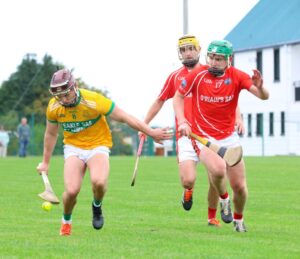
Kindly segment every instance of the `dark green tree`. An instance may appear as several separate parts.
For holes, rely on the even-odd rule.
[[[16,112],[19,118],[22,116],[30,117],[32,113],[35,113],[35,122],[38,123],[45,122],[45,109],[49,100],[49,93],[48,91],[50,79],[54,71],[56,71],[58,64],[54,64],[51,57],[46,55],[43,59],[43,63],[39,64],[36,60],[34,55],[30,54],[27,54],[22,61],[22,62],[18,67],[16,72],[11,75],[7,81],[4,81],[0,89],[0,117],[5,115],[12,111]]]
[[[8,151],[8,155],[17,155],[18,141],[14,133],[21,117],[27,117],[33,133],[29,149],[30,155],[41,155],[43,150],[43,138],[46,121],[45,113],[50,97],[49,90],[49,84],[53,73],[64,66],[58,63],[54,63],[51,56],[45,55],[41,63],[37,62],[35,54],[26,54],[21,63],[17,68],[17,71],[12,74],[9,79],[3,82],[0,88],[0,124],[4,125],[6,129],[10,131],[11,140]],[[125,143],[124,138],[138,134],[125,124],[117,123],[111,123],[108,117],[113,136],[114,146],[112,149],[112,155],[132,155],[132,145]],[[109,95],[108,91],[99,89],[98,87],[90,87],[80,78],[76,78],[79,87],[89,89],[101,93],[106,96]],[[61,154],[63,146],[62,139],[62,132],[60,132],[54,154]]]

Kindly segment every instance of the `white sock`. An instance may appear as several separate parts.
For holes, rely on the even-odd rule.
[[[243,218],[241,219],[233,219],[234,221],[238,223],[243,222]]]
[[[229,195],[227,198],[223,199],[220,197],[219,198],[220,201],[226,201],[230,200],[230,199]]]
[[[101,207],[102,203],[102,202],[98,205],[97,206],[93,200],[93,203],[94,207]]]
[[[62,216],[62,223],[65,224],[71,224],[72,222],[71,218],[70,220],[65,220]]]

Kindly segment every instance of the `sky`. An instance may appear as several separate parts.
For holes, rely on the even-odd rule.
[[[46,54],[51,56],[54,62],[62,63],[66,68],[74,69],[73,73],[76,78],[80,78],[91,87],[96,87],[109,92],[109,97],[122,109],[138,118],[143,120],[149,108],[160,92],[169,74],[181,66],[177,52],[177,41],[183,34],[183,0],[50,0],[10,0],[0,2],[1,15],[0,19],[1,37],[0,60],[0,83],[8,79],[11,74],[17,71],[17,66],[21,64],[23,57],[28,53],[36,54],[37,61],[41,61]],[[194,35],[199,39],[202,50],[200,58],[201,62],[205,62],[205,52],[210,41],[217,39],[223,39],[260,0],[187,0],[188,6],[188,33]],[[154,126],[174,126],[174,113],[172,107],[172,101],[168,100],[161,111],[150,124]]]

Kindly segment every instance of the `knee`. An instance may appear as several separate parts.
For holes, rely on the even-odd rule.
[[[189,188],[188,189],[193,187],[196,180],[196,176],[191,174],[182,174],[181,177],[182,186],[185,188]]]
[[[245,183],[241,183],[237,182],[237,183],[232,184],[232,186],[231,186],[234,193],[241,195],[247,195],[247,187]]]
[[[65,191],[66,194],[69,198],[76,199],[77,196],[80,190],[79,188],[74,188],[70,187],[72,188],[67,188]]]
[[[195,181],[195,179],[183,179],[182,182],[183,187],[187,189],[193,188]]]
[[[223,179],[226,175],[226,164],[224,163],[218,163],[218,164],[216,163],[210,171],[212,173],[213,177],[219,179]]]

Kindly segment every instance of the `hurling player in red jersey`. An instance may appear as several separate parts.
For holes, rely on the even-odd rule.
[[[192,71],[201,66],[199,59],[201,48],[198,39],[192,35],[184,35],[178,39],[178,56],[183,65],[183,66],[173,72],[168,76],[160,93],[149,109],[144,120],[148,125],[161,109],[167,100],[173,98],[176,91],[179,87],[183,79]],[[196,179],[196,168],[198,160],[198,157],[191,158],[188,153],[180,152],[178,158],[179,174],[184,191],[182,201],[183,208],[187,211],[191,209],[193,201],[193,192]],[[216,215],[219,198],[218,193],[209,180],[210,185],[208,192],[208,225],[213,226],[220,226],[220,222],[216,219]],[[192,122],[192,95],[187,95],[184,100],[185,108],[185,119]],[[243,123],[238,108],[237,111],[237,128],[239,133],[243,133],[244,129]],[[178,140],[179,136],[177,129],[176,140]],[[177,146],[177,151],[181,149],[179,144]],[[176,121],[176,130],[177,128],[177,119]]]
[[[192,139],[188,138],[191,132],[207,139],[211,142],[226,147],[234,147],[240,145],[238,134],[235,130],[235,119],[240,91],[245,89],[260,99],[265,100],[269,98],[269,92],[263,87],[263,80],[258,70],[253,70],[254,74],[252,78],[247,74],[231,66],[232,56],[232,46],[230,42],[223,40],[210,42],[207,52],[207,61],[208,65],[199,67],[186,76],[173,99],[174,108],[178,123],[178,130],[182,137],[177,141],[188,150],[192,150]],[[226,223],[234,222],[234,229],[239,232],[243,232],[247,231],[243,218],[243,212],[247,197],[247,190],[244,161],[242,160],[236,165],[232,167],[227,166],[225,162],[222,158],[212,151],[196,141],[196,151],[197,155],[206,168],[210,175],[211,180],[218,191],[220,197],[221,213],[222,220]],[[186,118],[185,109],[185,96],[192,95],[193,115],[193,120]],[[229,195],[226,189],[226,177],[228,177],[233,193],[234,213],[232,218]]]

